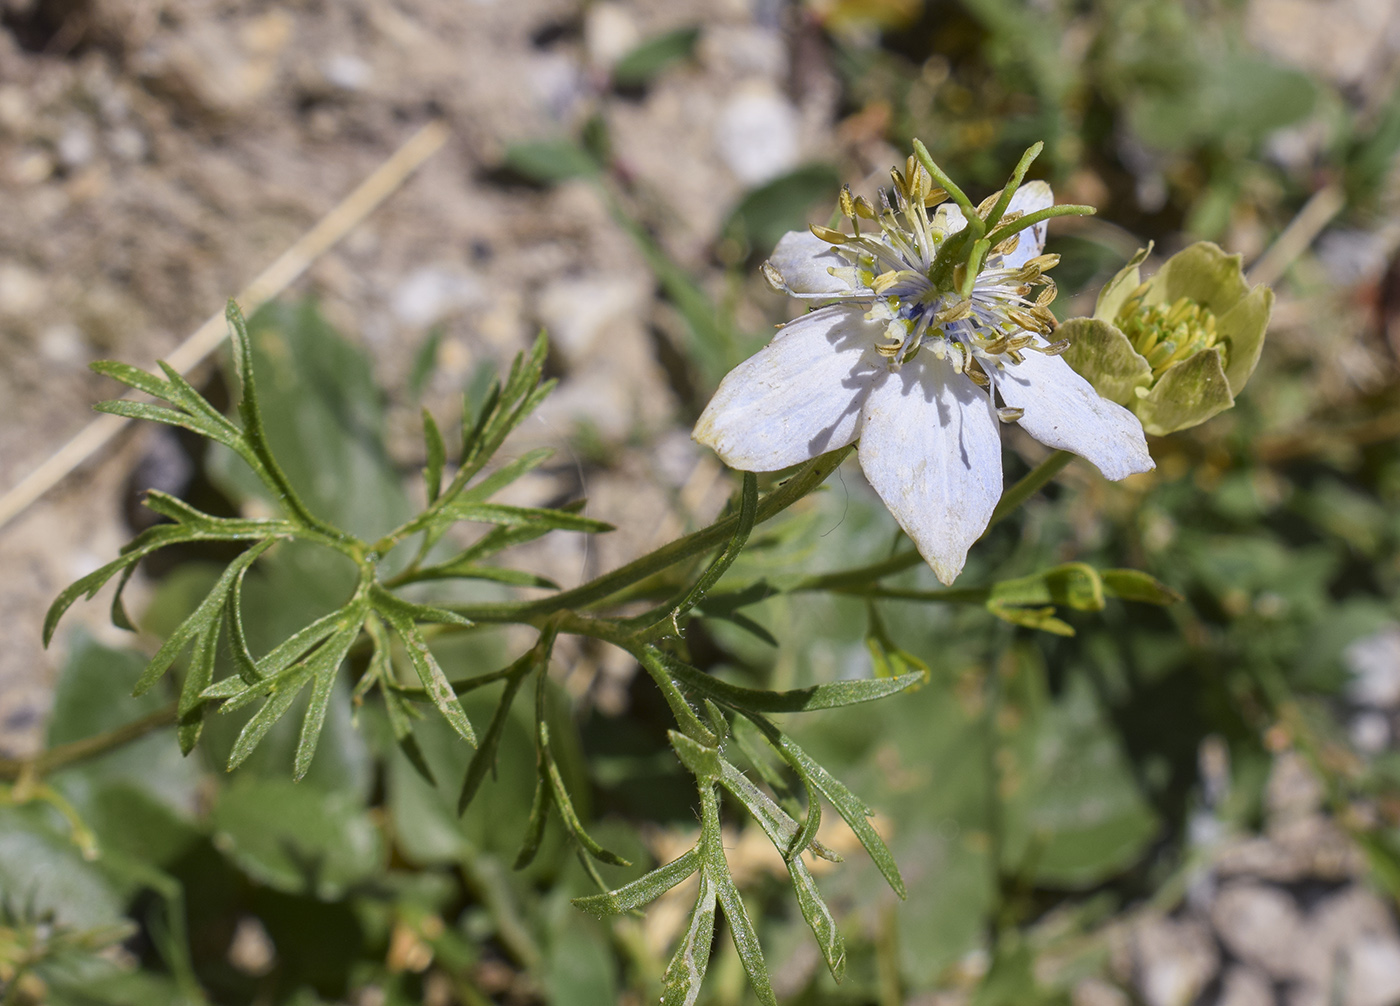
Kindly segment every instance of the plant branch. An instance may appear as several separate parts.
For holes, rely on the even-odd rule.
[[[12,759],[0,759],[0,780],[38,779],[73,764],[102,755],[141,738],[152,732],[175,724],[177,719],[177,705],[173,702],[164,707],[120,727],[77,741],[52,747],[30,758]]]

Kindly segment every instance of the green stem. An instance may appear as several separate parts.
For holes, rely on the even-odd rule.
[[[177,703],[172,703],[128,724],[78,741],[56,746],[27,759],[0,759],[0,780],[36,780],[72,764],[99,756],[138,739],[154,731],[174,724],[177,719]]]
[[[708,551],[732,538],[740,522],[740,514],[733,514],[703,529],[676,540],[611,572],[570,590],[532,601],[449,606],[455,611],[476,622],[533,622],[538,618],[568,609],[580,609],[597,603],[679,562]],[[766,496],[758,505],[755,524],[769,520],[819,487],[855,448],[850,446],[823,455],[803,465],[796,474]]]
[[[858,589],[882,578],[915,567],[924,560],[915,549],[909,549],[880,562],[848,570],[814,576],[798,583],[791,591],[814,591],[819,590],[860,593]],[[1003,494],[988,523],[988,530],[1017,509],[1031,496],[1057,475],[1074,456],[1071,452],[1056,450]],[[947,600],[965,600],[959,596]]]

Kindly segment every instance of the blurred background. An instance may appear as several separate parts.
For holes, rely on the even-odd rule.
[[[832,983],[761,835],[735,815],[729,857],[756,914],[780,999],[808,1003],[1127,1006],[1389,1006],[1400,1001],[1400,603],[1400,176],[1400,9],[1390,0],[717,0],[522,0],[0,0],[0,491],[15,484],[80,429],[115,386],[84,366],[104,357],[150,367],[428,121],[445,121],[450,141],[255,322],[278,449],[319,513],[369,534],[414,505],[424,406],[443,424],[544,327],[559,389],[507,448],[559,447],[555,460],[513,488],[513,502],[547,506],[578,497],[619,531],[589,541],[548,539],[516,551],[516,564],[570,586],[711,520],[735,483],[688,431],[721,376],[799,309],[764,287],[756,268],[784,230],[828,218],[841,181],[869,197],[918,136],[975,201],[997,188],[1026,145],[1047,143],[1031,174],[1100,215],[1051,225],[1061,317],[1090,312],[1095,292],[1141,245],[1157,243],[1145,272],[1192,240],[1216,240],[1279,294],[1261,366],[1235,410],[1152,445],[1158,471],[1114,486],[1079,464],[976,548],[960,585],[981,586],[1070,560],[1146,569],[1186,598],[1166,611],[1113,601],[1103,611],[1060,611],[1068,636],[1015,628],[980,608],[790,595],[745,608],[760,631],[709,618],[689,630],[696,664],[768,688],[867,675],[894,662],[931,669],[920,692],[790,725],[877,813],[911,890],[899,904],[839,825],[822,837],[848,860],[818,878],[848,937],[849,977]],[[0,979],[7,1003],[642,1003],[652,999],[689,902],[665,898],[644,916],[600,925],[567,904],[592,888],[556,832],[529,872],[509,870],[529,804],[533,761],[525,713],[503,742],[500,775],[459,823],[454,779],[438,791],[407,768],[370,706],[352,728],[347,685],[309,779],[290,784],[291,732],[231,776],[217,768],[238,726],[222,726],[186,761],[167,732],[50,779],[55,802],[0,803]],[[155,641],[190,610],[228,555],[192,550],[148,560],[127,594],[143,635],[112,629],[103,601],[76,607],[50,651],[39,646],[43,612],[60,588],[104,562],[147,521],[138,492],[153,485],[225,514],[263,507],[224,457],[175,433],[135,428],[0,533],[0,754],[17,757],[128,722],[158,706],[125,697]],[[617,883],[682,850],[695,827],[693,788],[665,747],[666,708],[617,651],[571,643],[554,663],[575,792],[590,793],[595,829],[639,865],[604,872]],[[895,526],[851,466],[735,565],[735,586],[872,562],[888,554]],[[265,639],[338,601],[336,577],[298,554],[278,555],[247,596]],[[442,647],[447,670],[503,666],[523,641],[507,633]],[[749,1002],[741,967],[720,943],[703,1003]],[[424,724],[426,756],[455,778],[465,756]],[[1045,456],[1033,441],[1006,436],[1008,479]],[[191,376],[215,401],[228,401],[217,356]]]

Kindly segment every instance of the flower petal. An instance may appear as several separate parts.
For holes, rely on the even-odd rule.
[[[785,325],[769,345],[728,373],[701,416],[692,435],[695,440],[712,448],[733,469],[774,472],[851,443],[858,436],[860,413],[873,379],[885,366],[873,346],[883,334],[883,325],[865,321],[863,308],[845,305],[822,308]]]
[[[1128,409],[1102,398],[1085,378],[1074,371],[1061,357],[1026,351],[1022,363],[989,372],[1005,404],[1025,411],[1018,423],[1044,445],[1074,452],[1090,461],[1111,481],[1155,468],[1149,453],[1141,423]]]
[[[828,269],[849,267],[850,263],[829,243],[818,238],[808,231],[789,231],[780,239],[768,261],[777,270],[789,292],[795,295],[829,294],[849,294],[854,291],[847,282],[832,275]]]
[[[865,404],[859,458],[868,480],[943,584],[951,584],[962,569],[970,546],[982,535],[1003,489],[998,422],[989,395],[932,353],[920,353],[896,372],[882,374]]]
[[[1041,254],[1045,244],[1048,221],[1042,221],[1018,233],[1019,240],[1016,249],[1003,257],[1001,265],[1005,268],[1019,269],[1024,263]],[[1054,202],[1052,191],[1047,182],[1037,180],[1024,184],[1017,189],[1008,205],[1007,212],[1029,213],[1052,206]]]

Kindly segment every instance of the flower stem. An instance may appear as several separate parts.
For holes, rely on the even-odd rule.
[[[681,561],[706,552],[732,538],[741,518],[736,512],[705,528],[678,539],[621,567],[580,586],[551,596],[532,601],[449,606],[453,610],[477,622],[528,622],[539,617],[567,609],[577,610],[607,599],[634,584]],[[754,523],[761,523],[775,516],[820,486],[855,448],[847,447],[823,455],[803,465],[797,473],[759,502]]]
[[[115,729],[73,742],[52,747],[31,758],[0,759],[0,780],[36,780],[75,763],[99,756],[145,736],[153,731],[175,724],[177,717],[176,703],[172,703],[145,716]]]

